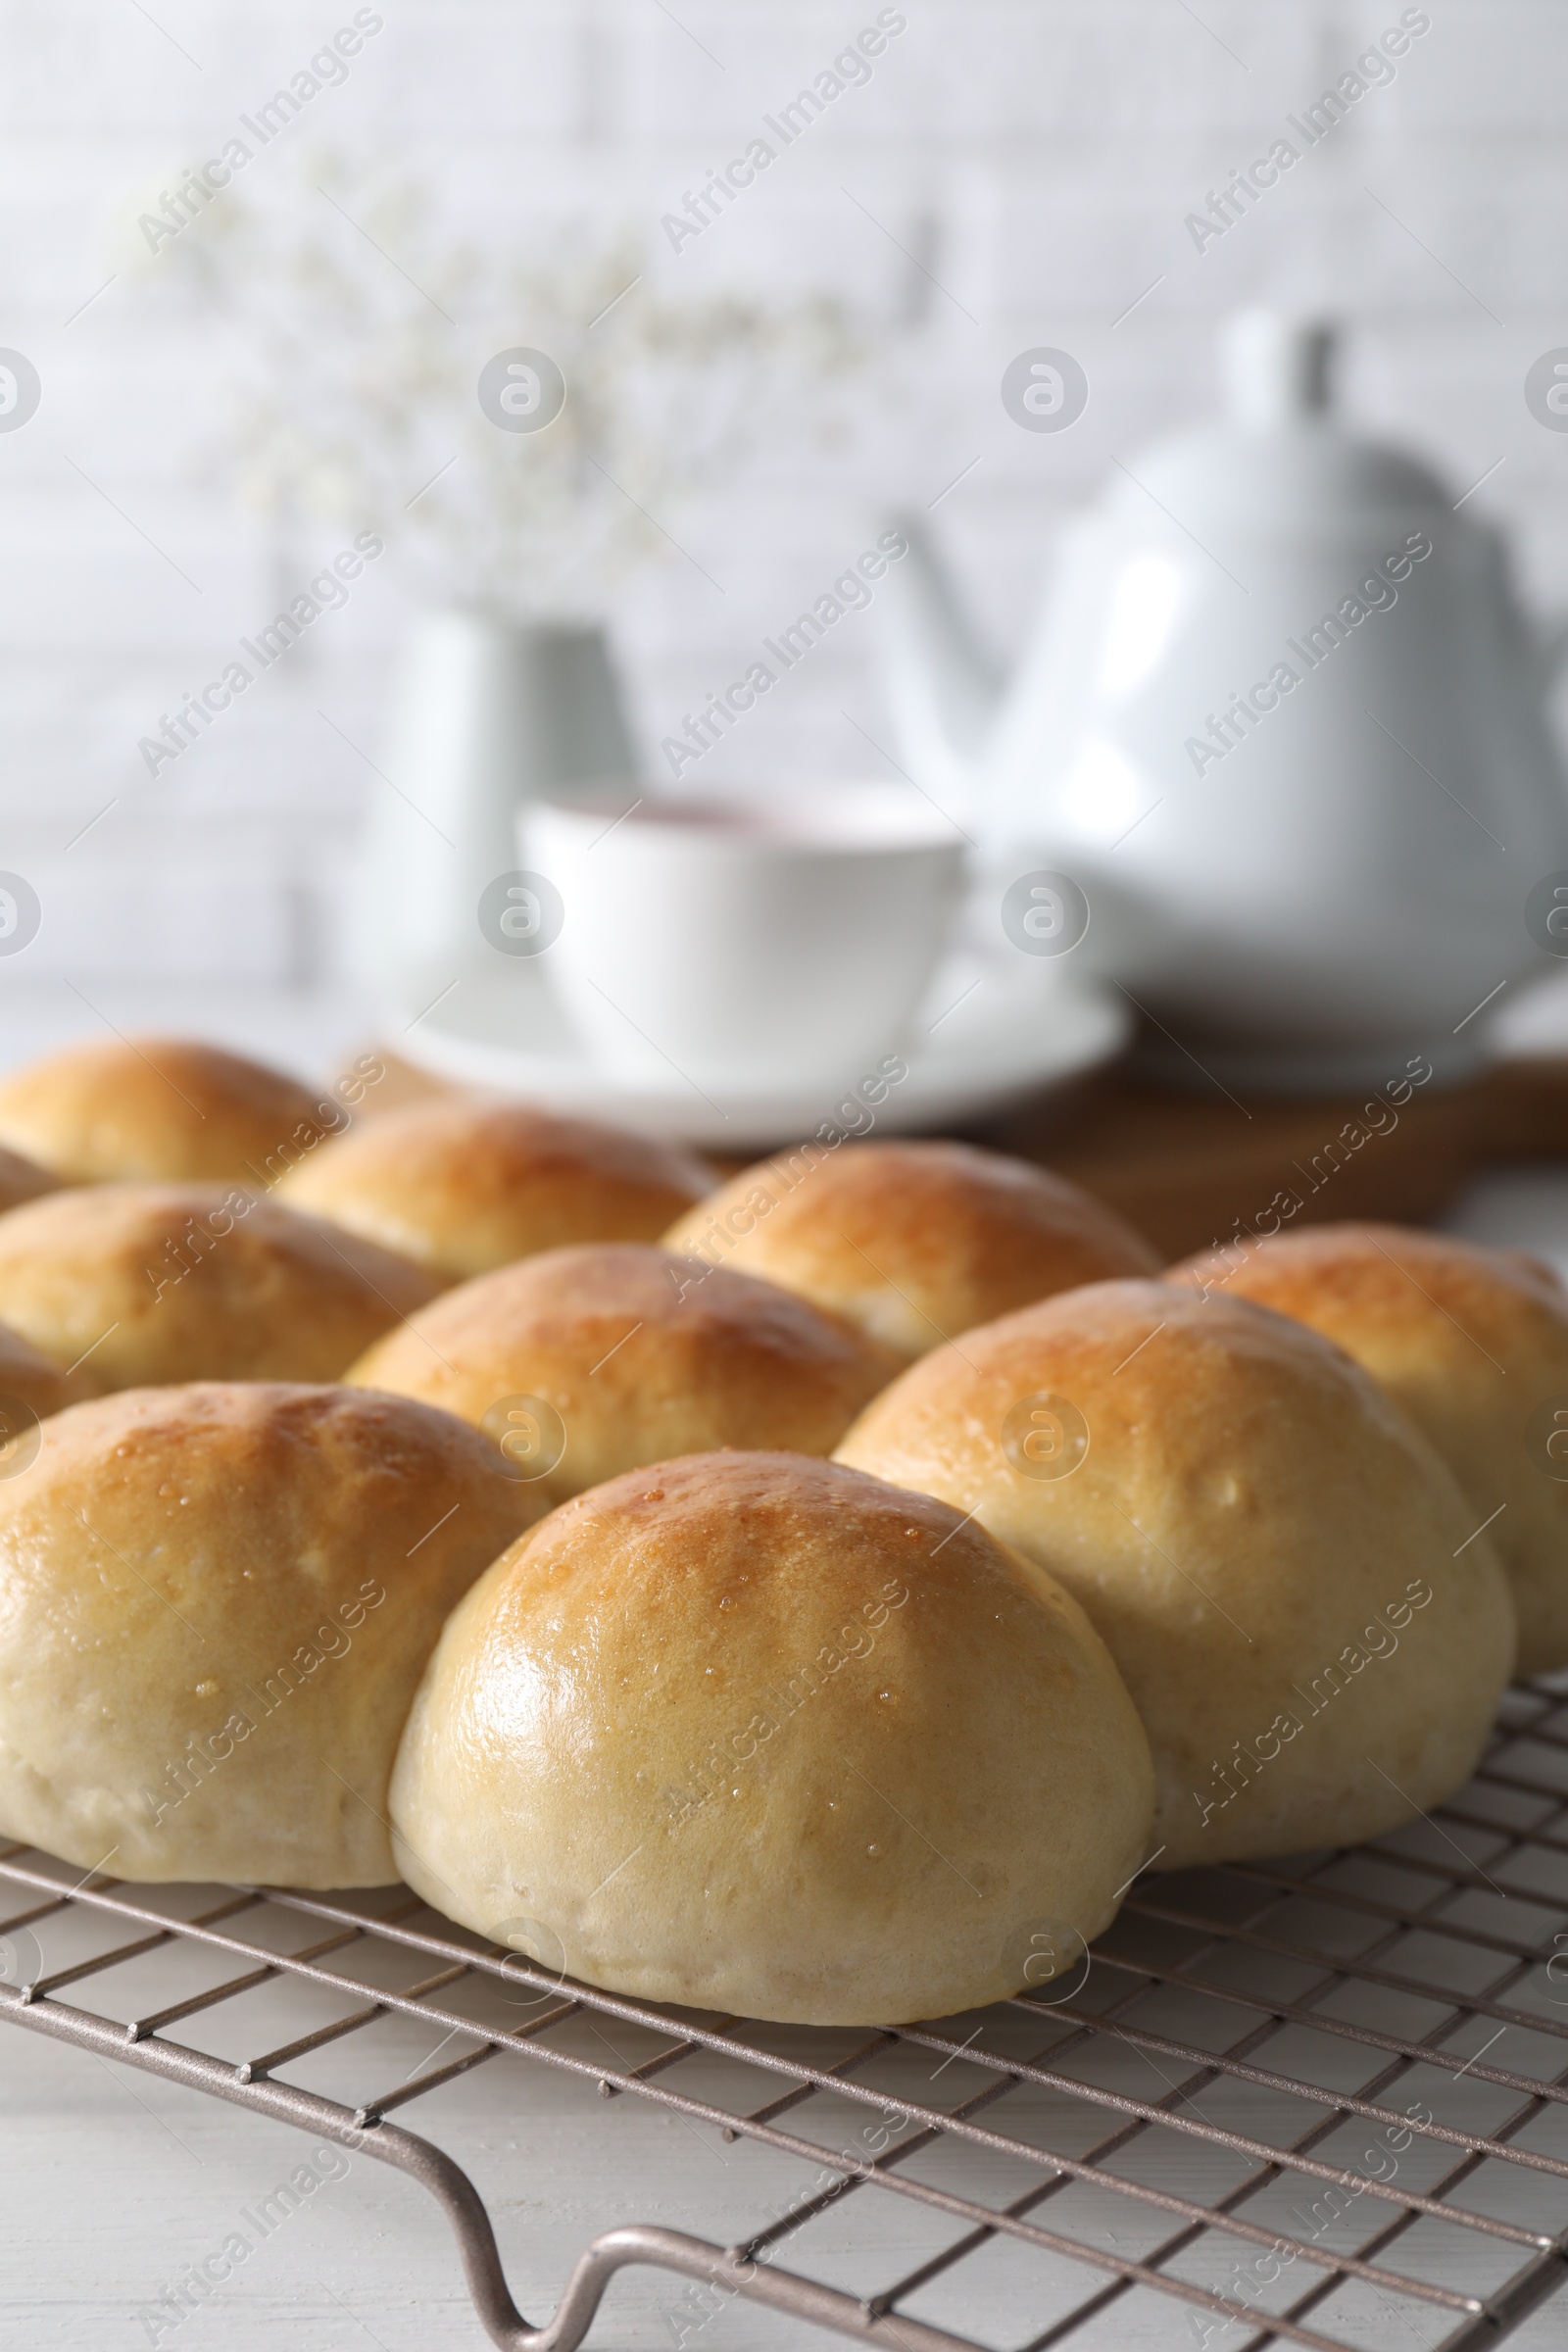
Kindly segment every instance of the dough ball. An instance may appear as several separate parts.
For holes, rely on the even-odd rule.
[[[846,1143],[833,1150],[811,1143],[743,1172],[670,1227],[664,1246],[777,1282],[853,1320],[908,1360],[980,1323],[1057,1292],[1107,1277],[1155,1271],[1156,1254],[1130,1226],[1078,1188],[1028,1163],[955,1142]]]
[[[613,1126],[516,1103],[464,1098],[416,1103],[355,1128],[301,1158],[279,1187],[279,1198],[409,1257],[448,1279],[463,1280],[542,1250],[588,1241],[655,1241],[672,1218],[710,1190],[713,1174],[695,1156]]]
[[[450,1620],[409,1718],[391,1799],[404,1876],[448,1915],[588,1982],[646,1998],[827,2025],[910,2020],[989,2001],[1077,1965],[1147,1853],[1151,1784],[1147,1744],[1126,1692],[1081,1610],[1057,1586],[938,1502],[800,1455],[734,1452],[692,1456],[616,1479],[562,1507],[491,1568]]]
[[[1434,1233],[1368,1223],[1323,1226],[1196,1256],[1170,1273],[1216,1296],[1250,1298],[1305,1323],[1342,1347],[1396,1399],[1449,1467],[1509,1576],[1520,1628],[1518,1672],[1541,1675],[1568,1665],[1568,1292],[1551,1268],[1522,1253],[1489,1249]]]
[[[233,1188],[125,1183],[60,1191],[0,1216],[0,1318],[62,1366],[83,1366],[107,1390],[204,1379],[334,1380],[373,1339],[431,1299],[440,1286],[422,1270],[344,1232]]]
[[[911,1367],[870,1405],[839,1448],[839,1461],[945,1498],[1058,1579],[1080,1601],[1114,1657],[1146,1724],[1158,1783],[1153,1839],[1165,1867],[1356,1843],[1443,1800],[1474,1770],[1513,1662],[1517,1628],[1505,1577],[1468,1503],[1418,1429],[1347,1354],[1298,1323],[1248,1302],[1200,1298],[1190,1287],[1127,1281],[1091,1286],[1000,1320]]]
[[[329,1133],[341,1110],[287,1075],[212,1046],[188,1040],[116,1037],[57,1051],[0,1079],[0,1142],[73,1184],[122,1178],[236,1181],[264,1187],[274,1180],[299,1133]]]
[[[324,1387],[209,1384],[128,1393],[74,1406],[43,1424],[41,1450],[26,1474],[0,1482],[0,1829],[76,1864],[132,1880],[230,1880],[322,1887],[386,1884],[397,1877],[388,1831],[388,1776],[410,1703],[449,1609],[540,1508],[530,1491],[507,1479],[478,1434],[451,1417],[410,1401]]]
[[[639,1244],[603,1244],[546,1251],[450,1291],[371,1347],[346,1376],[354,1384],[420,1397],[483,1427],[521,1476],[537,1476],[554,1502],[641,1464],[726,1446],[829,1454],[862,1405],[900,1370],[900,1359],[854,1325],[770,1283]]]

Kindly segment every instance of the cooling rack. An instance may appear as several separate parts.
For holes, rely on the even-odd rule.
[[[651,2265],[686,2281],[669,2327],[678,2347],[743,2301],[902,2352],[1044,2352],[1050,2346],[1417,2346],[1453,2352],[1501,2342],[1568,2281],[1568,1677],[1510,1691],[1482,1770],[1448,1806],[1360,1849],[1139,1880],[1114,1926],[1068,1978],[966,2017],[885,2031],[811,2031],[649,2005],[577,1984],[453,1928],[400,1887],[337,1898],[268,1888],[137,1888],[13,1845],[0,1856],[0,2018],[274,2118],[401,2169],[434,2194],[454,2230],[477,2320],[510,2352],[574,2352],[618,2270]],[[522,2111],[554,2068],[599,2091],[607,2169],[626,2101],[652,2102],[754,2153],[756,2221],[729,2244],[660,2225],[613,2227],[580,2248],[548,2322],[531,2326],[514,2306],[485,2199],[452,2155],[393,2118],[475,2069],[500,2064],[510,2106]],[[377,2029],[407,2017],[447,2034],[440,2062],[394,2081]],[[876,2207],[900,2228],[855,2233],[890,2249],[879,2277],[852,2277],[845,2221]],[[303,2005],[288,2037],[254,2048],[245,2032],[281,1993]],[[141,2005],[151,1967],[178,1965],[158,2006]]]

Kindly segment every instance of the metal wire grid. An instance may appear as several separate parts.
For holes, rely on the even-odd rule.
[[[951,2352],[976,2342],[921,2315],[965,2263],[967,2314],[985,2304],[974,2258],[1005,2241],[1042,2259],[1038,2298],[1018,2352],[1074,2342],[1354,2347],[1404,2337],[1446,2352],[1498,2343],[1564,2282],[1568,2261],[1568,1679],[1509,1692],[1484,1768],[1449,1806],[1368,1847],[1295,1862],[1141,1879],[1082,1979],[929,2028],[815,2033],[656,2007],[562,1981],[458,1932],[401,1888],[339,1899],[275,1890],[131,1888],[14,1845],[0,1856],[0,1880],[26,1898],[0,1926],[10,1950],[38,1949],[39,1974],[0,1988],[0,2017],[303,2127],[411,2172],[438,2196],[456,2232],[476,2313],[495,2343],[522,2352],[573,2352],[618,2268],[648,2263],[844,2333],[916,2352]],[[437,2146],[386,2119],[502,2055],[587,2077],[607,2099],[643,2099],[816,2168],[813,2181],[735,2246],[651,2226],[612,2230],[583,2249],[548,2324],[530,2327],[511,2301],[486,2208],[466,2173]],[[932,2250],[869,2292],[849,2292],[800,2268],[826,2217],[862,2195],[906,2199],[931,2217]],[[448,2029],[459,2054],[352,2106],[284,2078],[346,2037],[399,2015]],[[333,1997],[331,2019],[238,2063],[173,2037],[171,2030],[284,1981]],[[154,1950],[194,1948],[226,1974],[128,2022],[112,2012],[114,1973]],[[607,2069],[569,2029],[597,2015],[647,2035],[646,2058]],[[811,2102],[876,2111],[850,2151],[809,2133]],[[1005,2203],[981,2196],[999,2155],[1033,2177]],[[889,2059],[921,2053],[922,2097],[889,2092]],[[41,1945],[64,1935],[94,1947],[45,1969]],[[1106,2194],[1143,2242],[1131,2253],[1104,2220]],[[110,2011],[81,2008],[61,1996],[96,1980]],[[692,2079],[721,2057],[730,2099]],[[495,2016],[497,1999],[533,2004],[523,2024]],[[1218,2102],[1252,2128],[1206,2112]]]

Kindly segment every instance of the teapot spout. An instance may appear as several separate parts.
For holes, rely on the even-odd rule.
[[[894,524],[907,546],[906,559],[890,567],[881,599],[883,671],[900,759],[912,779],[938,796],[973,797],[984,745],[1003,697],[1002,666],[980,642],[949,569],[923,521],[901,514]]]

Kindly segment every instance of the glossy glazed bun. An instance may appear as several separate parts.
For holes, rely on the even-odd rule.
[[[1568,1293],[1550,1267],[1522,1253],[1488,1249],[1433,1233],[1371,1223],[1325,1226],[1198,1255],[1170,1272],[1213,1296],[1250,1298],[1302,1321],[1343,1347],[1396,1399],[1449,1466],[1509,1575],[1519,1621],[1519,1673],[1540,1675],[1568,1665]]]
[[[711,1189],[712,1172],[692,1155],[619,1128],[525,1104],[463,1098],[418,1103],[374,1119],[332,1141],[300,1162],[279,1187],[280,1198],[410,1257],[450,1279],[462,1280],[545,1250],[591,1240],[655,1241],[675,1215]]]
[[[340,1113],[291,1077],[212,1046],[188,1040],[116,1038],[63,1049],[0,1079],[0,1143],[32,1158],[70,1183],[137,1179],[234,1181],[266,1186],[279,1165],[276,1155],[307,1135],[328,1133]]]
[[[536,1472],[554,1502],[641,1464],[728,1446],[829,1454],[861,1406],[899,1371],[900,1359],[852,1325],[777,1286],[635,1244],[605,1244],[548,1251],[450,1291],[376,1343],[346,1376],[351,1383],[419,1397],[484,1427],[521,1471]]]
[[[1345,1353],[1300,1324],[1245,1301],[1202,1300],[1188,1287],[1122,1281],[1094,1286],[998,1321],[910,1368],[873,1402],[844,1442],[837,1459],[947,1499],[1059,1579],[1079,1599],[1115,1658],[1150,1734],[1158,1788],[1153,1839],[1165,1867],[1357,1842],[1444,1799],[1474,1770],[1514,1659],[1515,1618],[1504,1574],[1450,1475],[1400,1409]]]
[[[0,1318],[63,1367],[82,1363],[105,1390],[206,1379],[333,1380],[375,1338],[435,1296],[438,1286],[423,1270],[323,1223],[234,1189],[184,1185],[107,1184],[58,1192],[0,1216]]]
[[[833,1152],[811,1144],[747,1170],[670,1227],[665,1247],[777,1282],[853,1320],[908,1360],[980,1322],[1064,1289],[1117,1275],[1153,1272],[1156,1255],[1133,1229],[1079,1189],[1028,1163],[959,1143],[845,1143]]]
[[[75,1406],[43,1424],[38,1457],[24,1474],[0,1483],[0,1828],[80,1866],[130,1879],[340,1886],[385,1884],[396,1877],[387,1829],[387,1780],[409,1704],[448,1611],[539,1507],[466,1425],[408,1401],[322,1388],[208,1384],[126,1394]]]
[[[690,1457],[617,1479],[564,1506],[495,1564],[451,1617],[410,1716],[391,1793],[399,1858],[410,1885],[452,1917],[588,1982],[653,1999],[823,2025],[907,2020],[991,2000],[1078,1964],[1147,1852],[1151,1777],[1145,1736],[1105,1651],[1068,1595],[941,1504],[799,1455],[734,1452]]]

